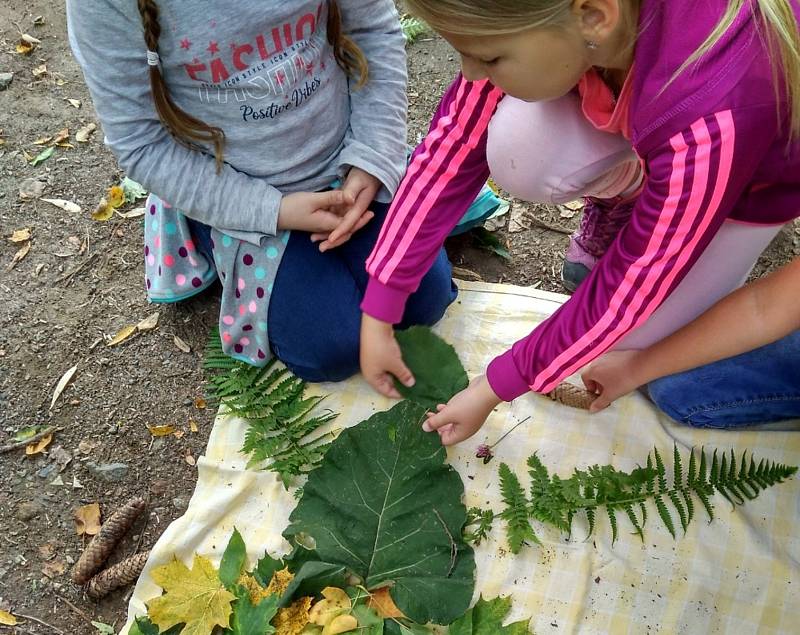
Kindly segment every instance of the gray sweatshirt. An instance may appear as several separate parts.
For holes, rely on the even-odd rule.
[[[159,46],[163,75],[173,99],[183,110],[226,132],[225,167],[218,175],[213,155],[184,148],[169,135],[156,114],[150,89],[146,48],[136,0],[66,0],[70,46],[83,69],[109,147],[127,174],[189,216],[239,238],[258,243],[261,235],[275,235],[282,193],[321,190],[354,165],[377,177],[383,185],[378,200],[389,202],[405,170],[406,72],[404,41],[392,0],[339,0],[345,28],[369,60],[370,81],[357,91],[335,61],[326,33],[327,0],[242,0],[228,4],[210,0],[159,0],[161,35]]]

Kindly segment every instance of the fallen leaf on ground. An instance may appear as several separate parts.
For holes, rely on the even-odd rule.
[[[52,141],[53,137],[51,136],[47,136],[45,137],[41,137],[33,141],[33,145],[37,145],[41,146],[49,144]]]
[[[38,198],[43,194],[46,187],[45,183],[34,178],[30,178],[23,180],[19,187],[19,198],[22,200],[28,200]]]
[[[127,212],[121,212],[117,211],[116,213],[121,217],[126,219],[130,219],[142,217],[145,215],[146,211],[144,207],[139,207],[141,208],[136,208]]]
[[[162,425],[154,426],[146,423],[146,426],[153,437],[161,437],[170,435],[176,432],[176,428],[174,425]]]
[[[104,222],[109,220],[114,215],[114,209],[108,202],[106,198],[102,198],[91,215],[91,218],[96,221]]]
[[[72,460],[72,455],[60,445],[49,451],[49,458],[59,465],[59,472],[62,472]]]
[[[153,330],[157,326],[160,313],[156,312],[141,321],[137,325],[137,329],[141,331],[146,331]]]
[[[20,39],[15,48],[16,52],[21,55],[30,55],[33,51],[42,41],[28,34],[22,34]]]
[[[38,454],[44,451],[47,447],[52,441],[53,437],[52,433],[42,438],[35,442],[28,445],[25,450],[25,454],[30,456]]]
[[[72,106],[78,110],[81,106],[81,101],[76,99],[66,98],[66,101]]]
[[[82,439],[78,445],[78,449],[81,454],[88,455],[99,445],[99,442],[86,439]]]
[[[100,524],[101,513],[99,503],[93,503],[76,509],[73,516],[77,535],[85,535],[94,536],[100,531],[101,523]]]
[[[134,181],[126,176],[121,182],[120,187],[123,189],[126,203],[133,203],[140,199],[147,198],[147,191],[138,182]]]
[[[50,409],[52,409],[60,396],[73,377],[77,370],[77,364],[65,372],[59,381],[55,389],[51,402]]]
[[[207,405],[207,401],[204,398],[200,397],[196,397],[194,400],[194,405],[196,409],[201,410],[206,409]]]
[[[90,123],[80,129],[76,133],[75,138],[77,142],[83,143],[87,143],[92,135],[95,131],[97,127],[95,123]]]
[[[42,198],[41,201],[48,203],[57,207],[67,212],[76,214],[81,212],[81,208],[73,202],[67,200],[61,199],[56,199]]]
[[[125,202],[125,195],[123,189],[119,186],[112,186],[108,191],[106,197],[108,201],[109,206],[116,209],[122,206]]]
[[[34,271],[34,275],[38,277],[45,266],[43,263],[38,263],[40,264],[37,264]]]
[[[197,424],[194,420],[190,420],[189,423],[190,427],[190,431],[193,433],[197,433],[199,429]]]
[[[113,338],[107,342],[107,347],[112,347],[120,344],[132,336],[137,332],[137,325],[129,325],[119,330]]]
[[[44,575],[52,579],[57,577],[63,575],[66,570],[66,565],[63,561],[57,560],[53,560],[53,561],[45,563],[41,570]]]
[[[185,458],[186,463],[191,466],[195,466],[196,465],[196,461],[190,451],[187,451]]]
[[[42,544],[38,547],[38,551],[41,557],[45,559],[50,559],[55,556],[56,551],[56,547],[54,543],[50,542]]]
[[[54,479],[54,480],[49,483],[50,486],[64,486],[64,483],[62,478],[60,474]]]
[[[173,434],[174,437],[178,439],[180,439],[185,435],[185,431],[183,430],[176,430]]]
[[[9,238],[8,240],[13,243],[25,242],[31,239],[31,228],[24,228],[19,230],[15,230]]]
[[[47,74],[48,70],[46,64],[42,64],[32,69],[32,73],[34,77],[40,77]]]
[[[174,334],[173,339],[174,343],[178,349],[185,353],[190,353],[191,349],[189,345],[181,338],[175,335]]]
[[[43,428],[43,426],[30,426],[23,428],[16,432],[13,438],[14,442],[21,442],[31,438],[41,431]]]
[[[454,278],[471,281],[483,281],[483,279],[478,273],[468,269],[460,267],[452,266],[452,273]]]
[[[84,487],[77,478],[78,477],[73,476],[73,481],[72,485],[73,489],[83,489]]]
[[[8,271],[12,270],[20,262],[27,256],[30,251],[31,247],[31,242],[26,242],[15,254],[11,262],[7,268]]]
[[[30,166],[35,167],[48,159],[53,155],[55,151],[55,147],[49,147],[43,151],[30,161]]]
[[[61,144],[69,139],[69,128],[65,128],[57,132],[53,139],[53,144]]]
[[[10,613],[4,610],[0,610],[0,624],[8,626],[14,626],[18,624],[16,617]]]
[[[115,635],[116,631],[115,631],[114,627],[108,624],[96,621],[91,621],[91,623],[97,630],[101,635]]]

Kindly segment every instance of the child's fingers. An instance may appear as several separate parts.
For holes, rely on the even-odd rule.
[[[436,431],[449,424],[454,423],[444,407],[440,405],[437,408],[438,412],[426,420],[423,424],[423,431],[430,432]]]
[[[596,413],[601,411],[610,406],[612,402],[608,398],[601,394],[590,404],[589,409],[591,413]]]
[[[328,236],[325,241],[320,244],[320,251],[323,252],[339,247],[351,239],[353,235],[371,221],[375,216],[373,212],[367,211],[362,216],[352,231],[342,236],[337,239],[333,237],[333,232]]]
[[[370,382],[377,391],[387,397],[396,399],[400,399],[401,396],[395,387],[391,376],[387,373],[384,373],[374,381]]]
[[[458,427],[454,424],[450,424],[445,426],[438,431],[443,445],[448,446],[456,444],[464,440],[463,436],[460,432]]]

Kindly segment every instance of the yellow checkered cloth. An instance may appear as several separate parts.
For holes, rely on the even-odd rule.
[[[477,550],[477,592],[487,597],[510,594],[514,599],[513,619],[530,618],[535,633],[800,633],[800,477],[762,492],[758,499],[734,511],[722,497],[714,496],[716,520],[709,524],[700,505],[686,535],[673,540],[651,508],[644,543],[633,532],[624,515],[619,516],[620,537],[612,547],[608,519],[599,514],[595,535],[586,540],[586,520],[576,520],[569,539],[550,527],[535,527],[544,546],[530,545],[516,557],[508,550],[501,520]],[[692,446],[753,451],[758,456],[793,465],[800,464],[800,433],[788,431],[749,431],[737,432],[694,430],[668,420],[639,395],[628,396],[603,413],[591,415],[531,394],[499,408],[475,437],[447,452],[466,485],[466,505],[502,509],[497,474],[499,462],[506,462],[526,481],[526,459],[535,451],[551,471],[568,477],[573,467],[610,463],[627,471],[643,461],[654,445],[662,450],[669,467],[673,441],[683,450]],[[145,613],[144,601],[160,593],[147,572],[176,555],[188,563],[195,551],[218,561],[234,526],[244,535],[251,564],[266,551],[275,556],[290,549],[280,535],[296,502],[271,473],[245,470],[246,459],[240,452],[246,426],[242,421],[218,417],[205,456],[200,458],[198,484],[185,515],[173,523],[158,541],[130,602],[129,617]],[[455,346],[471,376],[482,372],[489,361],[557,309],[566,297],[507,285],[462,283],[460,297],[436,331]],[[320,385],[316,390],[330,395],[325,406],[341,413],[334,426],[351,426],[392,404],[374,393],[359,377],[342,384]],[[495,449],[496,457],[488,466],[475,456],[478,444],[491,443],[524,418],[531,417]]]

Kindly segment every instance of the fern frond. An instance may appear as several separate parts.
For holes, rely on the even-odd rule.
[[[528,539],[541,544],[529,521],[528,501],[517,477],[506,464],[502,463],[499,468],[501,491],[505,508],[501,515],[506,522],[507,535],[510,548],[513,554],[518,554],[524,544]]]
[[[239,417],[248,421],[242,453],[249,455],[248,468],[260,467],[277,473],[287,488],[291,485],[293,478],[305,474],[320,463],[331,440],[331,434],[317,434],[320,428],[334,419],[338,415],[330,411],[321,414],[311,415],[325,397],[305,397],[306,383],[294,376],[287,369],[277,365],[277,358],[272,358],[261,369],[233,359],[225,355],[218,331],[214,329],[209,339],[204,366],[210,374],[207,380],[207,393],[210,399],[222,407],[226,415]]]
[[[421,36],[428,32],[430,28],[425,22],[413,16],[405,15],[400,18],[400,24],[404,35],[408,44],[412,44]]]
[[[467,517],[462,534],[465,541],[474,545],[479,546],[483,539],[487,538],[488,534],[492,529],[495,516],[493,510],[489,509],[485,510],[477,507],[468,508]],[[468,528],[475,527],[472,529]]]
[[[618,537],[617,511],[624,511],[636,534],[643,538],[648,515],[646,502],[652,501],[666,529],[675,539],[676,528],[670,506],[674,507],[684,534],[695,515],[695,496],[707,512],[710,523],[714,518],[711,497],[716,491],[735,506],[756,498],[761,491],[796,474],[798,468],[763,460],[758,462],[745,452],[738,461],[734,451],[712,453],[710,463],[703,447],[696,456],[694,449],[690,450],[688,467],[684,473],[684,460],[674,444],[673,451],[674,464],[671,485],[667,478],[665,464],[657,447],[647,457],[646,467],[637,467],[629,473],[618,471],[612,466],[593,465],[586,470],[575,469],[568,480],[550,474],[537,456],[533,455],[528,461],[531,501],[527,501],[518,479],[505,464],[501,465],[500,481],[507,507],[502,516],[508,522],[509,542],[514,550],[519,550],[532,531],[528,519],[533,518],[568,531],[575,513],[584,511],[590,524],[587,538],[594,533],[597,509],[604,506],[611,526],[613,543]],[[641,515],[637,515],[637,505]]]

